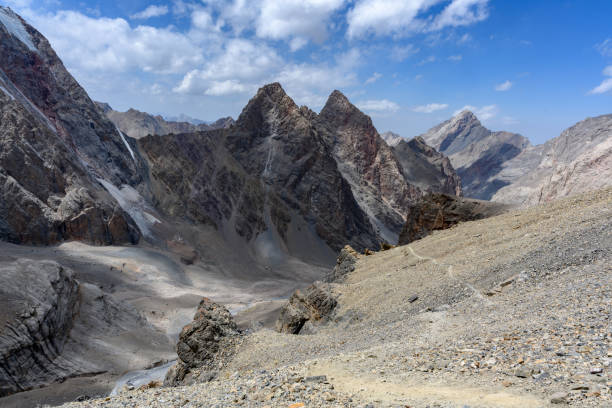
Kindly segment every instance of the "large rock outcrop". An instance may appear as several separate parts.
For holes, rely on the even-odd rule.
[[[277,331],[282,333],[297,334],[305,332],[304,328],[307,323],[309,324],[309,330],[313,330],[316,325],[326,322],[330,318],[333,311],[337,304],[337,300],[333,296],[330,291],[329,284],[319,282],[315,282],[310,286],[303,290],[296,290],[285,305],[282,308],[276,324]]]
[[[400,235],[399,244],[404,245],[416,240],[423,238],[433,231],[446,229],[461,222],[477,220],[500,214],[507,209],[506,205],[484,201],[464,198],[442,194],[431,193],[425,196],[417,203],[410,208],[406,223]]]
[[[358,253],[351,247],[347,245],[340,252],[337,259],[336,264],[333,269],[329,272],[325,278],[325,282],[342,282],[349,273],[355,270],[356,264],[361,255]]]
[[[0,398],[11,394],[64,382],[79,376],[93,376],[103,373],[118,376],[126,372],[148,366],[154,362],[172,357],[172,348],[166,335],[156,329],[132,307],[100,289],[98,285],[80,282],[76,278],[80,270],[74,271],[54,261],[36,260],[14,257],[10,251],[4,251],[0,257]],[[139,350],[135,356],[132,350]]]
[[[194,317],[193,322],[184,327],[180,334],[176,349],[178,357],[178,363],[170,369],[166,377],[165,384],[172,385],[186,384],[199,381],[208,381],[215,377],[220,364],[228,361],[232,354],[236,339],[239,333],[230,312],[224,307],[211,301],[207,298],[202,298]]]
[[[130,109],[125,112],[116,111],[109,105],[105,103],[95,102],[99,109],[124,133],[136,139],[144,137],[148,135],[164,135],[172,133],[191,133],[195,132],[227,128],[234,124],[234,120],[230,117],[222,118],[210,124],[202,123],[196,124],[184,121],[173,121],[165,120],[161,115],[153,115],[133,109]]]
[[[0,287],[0,305],[2,306],[0,314],[0,397],[49,383],[73,374],[72,366],[60,357],[79,309],[79,286],[72,271],[68,270],[53,262],[35,262],[23,260],[18,262],[0,266],[3,283]]]
[[[132,220],[97,180],[104,179],[113,185],[127,185],[138,186],[143,180],[144,168],[134,145],[120,133],[112,123],[101,114],[85,92],[67,71],[45,38],[10,9],[0,6],[0,127],[0,239],[17,243],[48,244],[68,239],[76,239],[101,244],[137,242],[140,234]]]
[[[431,129],[421,136],[426,143],[445,155],[448,156],[462,183],[463,195],[474,198],[488,200],[502,187],[512,182],[499,175],[505,163],[517,156],[523,151],[530,146],[529,140],[518,134],[506,132],[493,132],[484,127],[473,113],[469,111],[463,111],[452,118]]]

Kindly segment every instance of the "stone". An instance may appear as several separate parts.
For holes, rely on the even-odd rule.
[[[306,322],[319,324],[328,321],[334,308],[336,307],[337,301],[332,295],[327,284],[320,282],[315,282],[303,291],[299,290],[295,291],[288,301],[282,308],[276,323],[276,330],[282,333],[299,334],[304,326]]]
[[[325,282],[340,282],[344,280],[347,275],[351,272],[355,270],[355,266],[358,259],[362,256],[351,247],[352,246],[347,245],[341,250],[336,262],[336,264],[332,270],[325,278]]]
[[[521,366],[516,369],[514,373],[516,377],[524,378],[528,378],[532,376],[533,370],[531,367]]]
[[[436,230],[446,229],[461,222],[477,220],[500,214],[505,211],[507,207],[503,204],[486,202],[478,200],[468,199],[442,194],[437,194],[431,193],[426,195],[419,201],[415,204],[410,206],[408,210],[407,219],[399,238],[399,245],[405,245],[424,237]]]
[[[557,392],[551,396],[550,401],[553,404],[562,404],[566,402],[567,401],[568,393],[564,392]]]
[[[193,381],[207,382],[212,380],[216,375],[216,368],[222,366],[223,362],[233,355],[233,340],[240,334],[231,314],[225,307],[213,302],[207,298],[202,298],[192,322],[183,328],[179,336],[179,340],[176,347],[178,358],[177,364],[171,368],[165,378],[164,385],[170,385],[174,386]]]

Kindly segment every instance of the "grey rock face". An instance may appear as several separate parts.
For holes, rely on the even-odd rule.
[[[448,228],[461,222],[477,220],[500,214],[508,207],[506,205],[478,200],[462,198],[443,194],[436,194],[432,193],[425,196],[416,204],[411,207],[407,217],[407,221],[400,235],[399,244],[404,245],[424,237],[435,230],[440,230]]]
[[[118,132],[113,124],[102,116],[84,91],[66,70],[44,37],[9,9],[0,7],[0,12],[15,25],[23,29],[21,38],[0,23],[0,191],[3,199],[0,203],[0,239],[18,243],[47,244],[67,239],[76,239],[101,244],[137,242],[140,234],[130,218],[95,179],[103,178],[116,185],[127,184],[136,186],[143,181],[144,170],[133,145]]]
[[[131,137],[138,139],[150,135],[164,135],[172,133],[190,133],[231,127],[235,121],[230,117],[220,119],[210,124],[202,123],[196,124],[185,121],[168,121],[159,115],[153,115],[133,109],[123,112],[114,111],[107,103],[95,102],[99,109],[123,132]]]
[[[392,148],[402,168],[403,174],[406,180],[420,188],[422,191],[443,193],[460,196],[462,195],[462,187],[461,180],[452,165],[448,157],[438,152],[433,148],[426,144],[424,140],[419,136],[408,141],[402,139]]]
[[[176,385],[194,381],[198,379],[207,381],[214,377],[214,372],[219,368],[218,364],[231,355],[231,340],[239,334],[230,312],[224,307],[213,302],[207,298],[203,298],[199,305],[192,323],[185,326],[181,332],[177,346],[178,362],[167,374],[165,384],[170,385]]]
[[[491,198],[497,190],[511,182],[499,176],[504,163],[517,156],[531,144],[524,136],[507,132],[493,132],[483,127],[474,114],[468,111],[463,111],[454,117],[431,129],[421,136],[425,142],[447,156],[456,170],[462,182],[463,194],[468,197],[487,200]]]
[[[23,260],[7,265],[3,265],[0,269],[3,284],[0,288],[2,309],[0,316],[0,397],[48,383],[73,373],[72,367],[60,357],[79,309],[79,286],[72,272],[53,262],[36,262]]]
[[[157,205],[166,213],[175,216],[185,216],[197,222],[213,224],[219,228],[227,226],[249,241],[265,231],[271,231],[279,237],[280,245],[290,246],[292,226],[300,224],[312,226],[302,228],[298,235],[310,227],[331,249],[340,250],[347,242],[358,248],[377,247],[378,238],[367,217],[354,199],[350,187],[340,172],[325,138],[312,124],[314,113],[306,108],[299,108],[285,93],[279,84],[272,84],[262,88],[244,109],[234,126],[229,129],[189,134],[148,137],[139,140],[140,147],[145,152],[151,169],[153,190]]]
[[[493,196],[492,200],[525,205],[531,205],[549,201],[562,197],[612,185],[612,115],[603,115],[598,117],[585,119],[561,133],[561,135],[541,145],[530,147],[513,159],[504,164],[499,176],[512,179],[512,183],[502,188]]]
[[[276,323],[276,330],[282,333],[299,334],[307,322],[315,324],[326,321],[330,316],[337,304],[337,300],[330,293],[328,285],[321,282],[316,282],[303,291],[297,290],[281,310],[280,315]]]
[[[403,177],[402,168],[391,149],[380,136],[374,127],[370,118],[350,103],[346,97],[338,91],[334,91],[317,118],[318,127],[328,134],[328,141],[333,147],[333,153],[344,178],[350,183],[353,194],[360,206],[368,215],[370,220],[384,240],[394,244],[404,222],[406,208],[423,194],[421,190]]]
[[[336,264],[330,273],[326,276],[325,281],[328,282],[340,282],[351,272],[355,269],[355,266],[360,255],[351,247],[347,245],[341,250],[337,260]]]

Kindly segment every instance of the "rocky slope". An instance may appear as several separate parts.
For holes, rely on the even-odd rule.
[[[8,8],[0,7],[0,128],[0,194],[4,198],[0,203],[0,239],[21,243],[48,244],[67,239],[77,239],[100,244],[137,242],[140,234],[132,221],[97,179],[104,179],[112,185],[126,185],[137,186],[143,182],[143,170],[140,157],[131,142],[122,135],[111,122],[101,115],[86,93],[66,70],[46,39]]]
[[[404,177],[409,180],[423,191],[444,193],[459,196],[463,194],[461,179],[453,167],[448,157],[438,152],[433,148],[426,144],[420,136],[407,141],[403,139],[397,142],[392,149],[401,166]]]
[[[211,130],[230,127],[235,121],[230,117],[222,118],[210,124],[203,123],[195,124],[185,121],[168,121],[159,115],[153,115],[133,109],[123,112],[113,110],[111,106],[105,103],[95,102],[99,109],[124,133],[134,138],[138,139],[150,135],[164,135],[172,133],[188,133]]]
[[[603,115],[598,117],[585,119],[561,133],[561,135],[541,145],[530,147],[513,159],[504,164],[500,176],[514,181],[501,189],[492,197],[493,200],[510,202],[525,205],[530,205],[553,200],[562,197],[612,185],[612,115]]]
[[[111,373],[118,375],[123,371],[172,356],[165,350],[169,340],[149,324],[132,308],[103,292],[96,286],[79,282],[76,278],[75,272],[55,262],[34,260],[3,255],[0,259],[0,275],[3,281],[0,290],[0,398],[22,391],[40,387],[55,382],[63,382],[73,378]],[[138,356],[125,351],[137,346],[141,351]],[[11,400],[2,399],[0,405],[12,406]],[[115,347],[122,342],[123,351],[118,353]],[[29,402],[22,400],[18,406],[29,406]],[[80,390],[72,391],[72,397],[76,398]]]
[[[489,200],[498,189],[512,182],[498,177],[504,163],[518,155],[530,145],[529,140],[520,135],[507,132],[492,132],[483,126],[472,112],[465,111],[431,129],[421,136],[425,142],[448,157],[461,179],[463,192],[466,197]]]
[[[214,381],[186,387],[136,390],[108,400],[73,403],[67,407],[180,406],[187,404],[217,406],[250,406],[413,407],[537,408],[560,404],[584,407],[610,407],[610,360],[609,305],[612,298],[609,282],[612,276],[612,190],[606,189],[519,211],[514,211],[487,219],[463,223],[405,246],[359,258],[343,282],[332,284],[332,293],[337,300],[330,322],[307,335],[283,334],[264,329],[247,335]]]

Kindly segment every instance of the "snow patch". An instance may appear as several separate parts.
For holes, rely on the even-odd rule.
[[[137,190],[128,185],[124,185],[120,188],[101,178],[96,178],[118,203],[123,210],[130,215],[139,228],[142,234],[148,237],[152,237],[150,227],[161,222],[158,218],[151,214],[154,210],[149,206]]]
[[[115,126],[116,129],[119,134],[125,145],[129,151],[131,155],[133,160],[136,161],[134,153],[131,147],[127,141],[123,134],[117,126]]]
[[[37,52],[37,48],[33,45],[32,39],[19,18],[12,10],[5,8],[0,7],[0,23],[2,23],[9,33],[18,39],[32,51]]]

